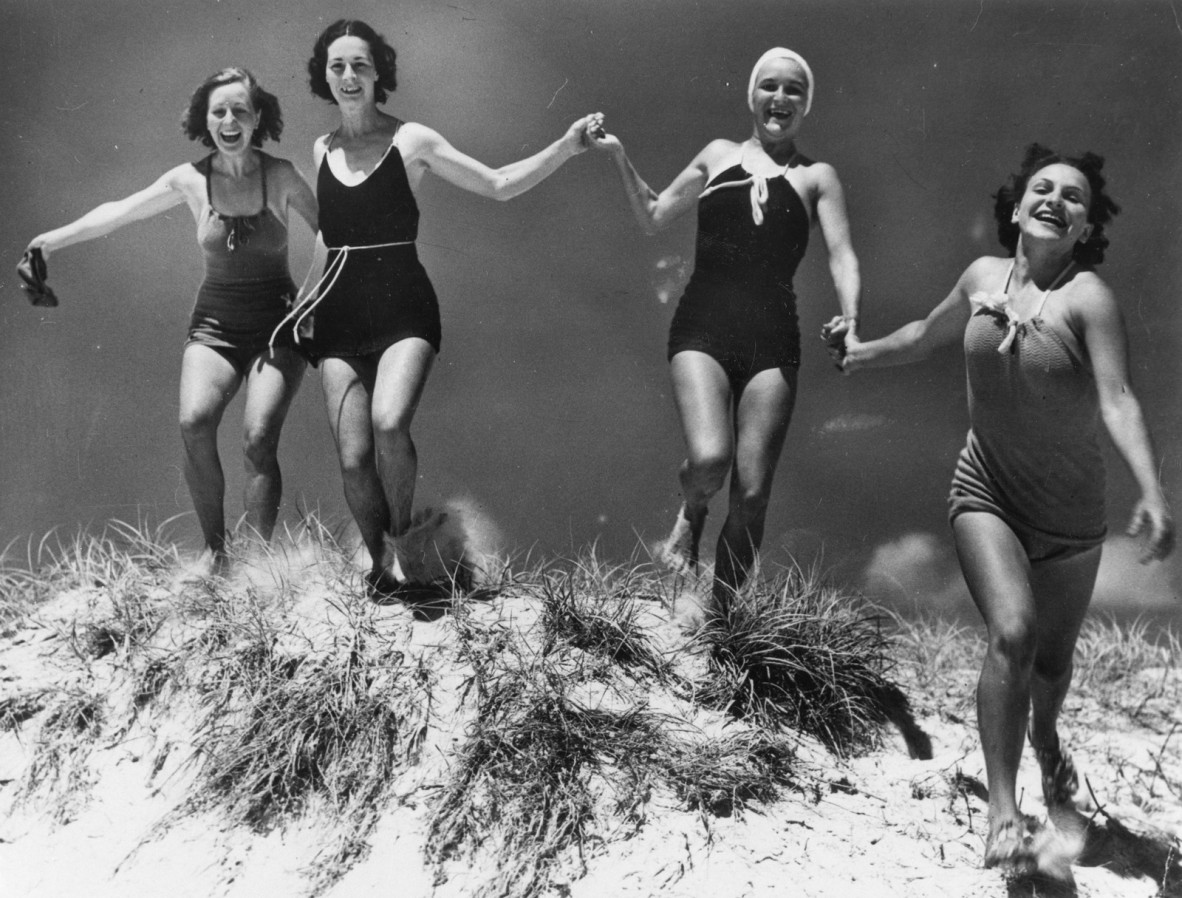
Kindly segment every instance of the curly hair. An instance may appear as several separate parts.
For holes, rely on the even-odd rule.
[[[335,41],[344,36],[358,37],[367,43],[374,63],[377,78],[375,88],[375,99],[377,103],[384,103],[390,93],[396,89],[396,52],[390,44],[367,23],[353,19],[340,19],[327,27],[316,40],[312,55],[307,64],[310,88],[313,95],[336,104],[325,75],[327,63],[328,48]]]
[[[1090,152],[1075,156],[1053,150],[1037,142],[1027,146],[1020,169],[996,192],[994,212],[999,242],[1014,256],[1019,238],[1019,227],[1012,219],[1014,209],[1021,199],[1031,178],[1040,170],[1054,164],[1065,164],[1078,170],[1088,181],[1092,195],[1087,220],[1093,226],[1088,240],[1075,244],[1072,257],[1081,265],[1094,266],[1102,264],[1109,241],[1104,232],[1105,227],[1119,211],[1119,207],[1106,192],[1106,181],[1101,173],[1104,163],[1103,157]]]
[[[239,82],[246,86],[251,104],[258,118],[251,142],[252,146],[259,147],[268,139],[279,141],[284,126],[278,98],[264,89],[249,70],[239,67],[230,67],[221,70],[208,78],[198,86],[191,96],[181,119],[182,130],[189,139],[198,141],[210,148],[216,148],[215,143],[208,131],[207,120],[209,97],[216,88]]]

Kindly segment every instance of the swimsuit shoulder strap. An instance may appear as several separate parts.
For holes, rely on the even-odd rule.
[[[203,171],[205,180],[207,203],[212,212],[213,206],[211,180],[213,155],[211,154],[203,160]]]
[[[1008,266],[1002,292],[1008,295],[1008,293],[1015,265],[1015,261],[1012,260]]]
[[[268,207],[267,190],[267,180],[266,175],[267,159],[266,155],[259,153],[262,194],[262,206],[260,214],[265,213]]]
[[[1040,317],[1044,306],[1049,296],[1062,282],[1068,273],[1074,266],[1074,260],[1072,260],[1063,269],[1043,294],[1035,311],[1033,317]]]

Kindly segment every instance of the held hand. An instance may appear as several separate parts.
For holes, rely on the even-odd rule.
[[[575,121],[568,129],[562,140],[568,146],[573,156],[582,153],[593,143],[593,135],[597,133],[603,134],[603,113],[596,112],[583,117]]]
[[[1162,500],[1152,501],[1142,498],[1135,506],[1127,532],[1130,538],[1145,534],[1145,545],[1140,559],[1143,564],[1162,560],[1170,554],[1174,548],[1175,534],[1174,522],[1168,508]]]
[[[30,252],[35,249],[40,250],[41,256],[47,262],[52,252],[44,233],[33,238],[28,245],[26,249],[26,253]]]
[[[821,338],[826,344],[827,350],[836,367],[845,374],[853,370],[850,364],[849,351],[859,342],[853,331],[853,320],[843,316],[836,316],[821,327]]]

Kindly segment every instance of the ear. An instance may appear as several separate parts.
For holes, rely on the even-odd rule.
[[[1011,223],[1017,223],[1019,219],[1019,210],[1018,205],[1019,204],[1015,203],[1012,210]]]
[[[1083,230],[1079,239],[1077,242],[1081,244],[1086,244],[1090,238],[1093,229],[1091,225],[1089,225]]]

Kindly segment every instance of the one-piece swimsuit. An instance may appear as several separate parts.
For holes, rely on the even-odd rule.
[[[792,279],[808,245],[810,219],[802,199],[784,175],[768,178],[766,203],[760,224],[754,219],[751,192],[745,187],[752,177],[740,161],[712,178],[698,203],[698,224],[694,270],[673,318],[668,343],[668,359],[685,349],[704,352],[719,361],[737,391],[757,373],[770,368],[798,368],[800,360],[800,336]],[[728,186],[733,182],[744,182],[743,186]]]
[[[438,353],[441,340],[440,313],[435,291],[418,257],[416,246],[419,212],[397,143],[397,131],[384,156],[365,180],[355,185],[343,184],[330,169],[327,148],[318,173],[319,224],[325,244],[330,249],[326,272],[334,266],[342,247],[350,247],[325,297],[314,307],[310,355],[315,362],[324,357],[355,357],[378,353],[404,338],[424,338]]]
[[[186,344],[201,344],[219,351],[243,374],[255,357],[266,352],[273,330],[286,313],[296,291],[288,269],[288,229],[270,208],[267,199],[267,167],[275,161],[261,153],[259,169],[262,186],[262,206],[258,214],[237,216],[223,215],[214,208],[211,183],[212,156],[193,164],[206,180],[206,202],[198,217],[197,238],[203,253],[205,274],[192,311]],[[276,342],[276,348],[290,347],[293,341],[290,332]]]
[[[958,459],[949,500],[950,520],[969,510],[996,514],[1012,528],[1035,561],[1088,549],[1103,542],[1106,530],[1104,461],[1099,439],[1100,418],[1098,395],[1090,362],[1074,336],[1060,334],[1042,315],[1042,308],[1057,282],[1044,295],[1034,315],[1025,321],[1010,321],[1003,308],[980,306],[969,319],[964,338],[971,429]],[[1003,292],[991,298],[1007,303],[1009,275]]]

